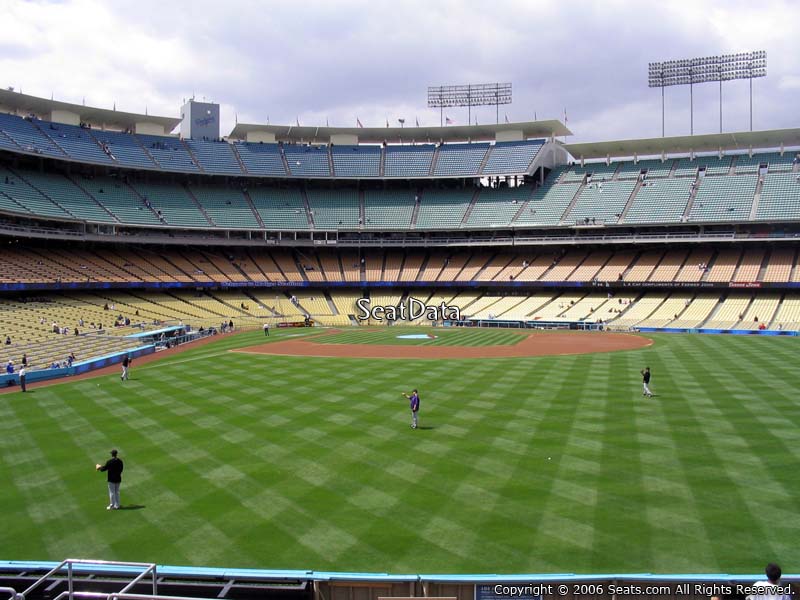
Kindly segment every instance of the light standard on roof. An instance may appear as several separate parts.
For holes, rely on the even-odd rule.
[[[499,123],[499,104],[510,104],[512,100],[512,83],[493,83],[491,84],[475,84],[448,86],[436,86],[428,87],[428,107],[435,108],[440,108],[440,126],[443,126],[443,107],[468,107],[468,114],[467,125],[471,124],[471,106],[478,106],[495,105],[497,123]]]
[[[722,132],[722,82],[737,79],[749,79],[750,95],[750,132],[753,128],[752,117],[752,82],[753,78],[766,76],[766,51],[754,51],[750,52],[648,63],[648,87],[661,87],[662,103],[662,138],[665,134],[664,99],[664,87],[676,85],[690,85],[690,132],[693,136],[693,84],[719,81],[720,134]]]

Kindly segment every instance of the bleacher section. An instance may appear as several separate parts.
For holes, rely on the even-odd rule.
[[[572,201],[580,186],[580,183],[554,184],[548,178],[543,185],[534,192],[528,204],[514,221],[514,225],[555,225],[559,223],[562,216]]]
[[[137,134],[137,137],[147,151],[164,170],[183,172],[199,172],[199,169],[195,163],[180,139],[173,137],[145,135]]]
[[[307,190],[309,207],[312,212],[315,229],[355,229],[359,227],[360,213],[358,191],[337,190]]]
[[[512,294],[489,290],[465,292],[414,290],[415,297],[442,298],[462,308],[464,316],[479,319],[608,323],[612,329],[660,327],[697,329],[787,330],[800,328],[800,303],[796,292],[761,290],[744,292],[715,289],[635,292],[623,289],[558,289],[558,282],[592,280],[613,264],[608,280],[634,262],[631,250],[572,251],[562,255],[478,251],[450,254],[442,250],[404,252],[392,249],[361,263],[358,251],[296,254],[285,250],[251,250],[237,255],[186,248],[157,253],[132,249],[112,250],[5,248],[0,257],[6,267],[3,281],[52,281],[55,276],[64,281],[153,282],[181,281],[187,284],[285,280],[283,272],[300,281],[299,265],[316,265],[313,275],[322,283],[349,282],[357,286],[365,275],[368,281],[399,281],[412,286],[424,281],[507,282],[507,272],[517,272],[514,282],[522,281],[524,272],[537,273],[527,281],[553,282],[555,289],[515,289]],[[24,303],[9,299],[0,302],[0,322],[3,334],[12,336],[12,355],[25,346],[29,358],[47,345],[46,360],[56,359],[70,345],[81,353],[106,350],[92,341],[101,322],[109,338],[131,330],[111,327],[118,315],[149,324],[182,321],[197,326],[215,326],[230,319],[249,327],[258,327],[266,320],[290,320],[309,315],[320,324],[347,325],[357,293],[351,290],[332,290],[333,309],[324,291],[249,289],[245,290],[205,291],[181,289],[167,292],[103,290],[70,294],[43,292],[43,297]],[[651,280],[658,280],[670,275],[686,282],[700,282],[697,276],[688,277],[698,260],[711,255],[708,281],[758,280],[762,261],[776,260],[785,273],[787,260],[794,266],[796,250],[754,248],[704,248],[674,249],[659,258]],[[370,294],[375,302],[395,303],[406,294],[402,287]],[[50,334],[53,321],[70,329],[68,336]],[[79,318],[84,320],[79,338],[72,343]],[[651,263],[652,253],[643,253],[637,262]],[[48,339],[60,342],[50,348]]]
[[[482,188],[476,202],[473,206],[466,223],[467,227],[491,227],[508,225],[530,197],[534,186],[525,185],[516,187],[490,188]]]
[[[47,197],[29,185],[10,170],[0,167],[0,207],[11,212],[39,214],[57,218],[74,219],[74,216],[52,201]]]
[[[699,156],[692,160],[685,158],[680,159],[675,170],[675,176],[679,177],[686,176],[696,176],[701,168],[705,168],[705,175],[727,175],[731,166],[731,156],[724,156],[720,158],[717,156]]]
[[[691,284],[709,284],[766,283],[796,281],[800,275],[799,257],[796,245],[771,249],[760,246],[699,246],[639,252],[628,248],[574,248],[568,251],[497,248],[450,251],[445,249],[377,250],[340,249],[314,252],[308,249],[196,249],[189,247],[158,250],[146,246],[104,250],[27,247],[15,244],[3,249],[0,256],[5,268],[0,277],[2,283],[51,283],[57,279],[67,282],[145,282],[207,282],[211,283],[248,282],[327,281],[376,282],[485,282],[502,283],[565,282],[632,284],[645,282]]]
[[[419,196],[421,204],[416,226],[423,229],[469,227],[570,225],[590,223],[594,225],[615,224],[622,215],[626,224],[675,224],[684,222],[683,215],[690,197],[692,180],[685,178],[649,179],[641,183],[625,213],[626,207],[636,184],[635,180],[577,183],[554,183],[552,175],[538,188],[527,185],[516,188],[465,188],[455,193],[438,189],[366,191],[364,227],[371,228],[403,229],[409,226],[414,209],[414,198]],[[239,189],[208,185],[191,188],[212,190],[211,195],[230,194],[230,204],[205,206],[217,215],[212,224],[196,215],[197,211],[181,186],[167,183],[123,182],[119,178],[95,178],[107,184],[96,185],[92,179],[74,178],[75,183],[62,175],[26,170],[18,171],[22,181],[11,171],[0,166],[0,211],[103,222],[118,222],[135,225],[165,224],[174,226],[261,228]],[[703,177],[686,222],[731,222],[748,221],[752,209],[758,175]],[[771,173],[766,175],[754,216],[759,221],[800,219],[800,183],[794,173]],[[316,200],[313,207],[315,224],[358,226],[358,201],[351,199],[344,203],[357,211],[341,219],[342,208],[335,199],[345,191],[330,190],[310,195],[331,197],[331,204]],[[259,213],[267,229],[308,229],[304,203],[296,198],[270,216]],[[253,186],[257,198],[283,197],[283,190],[266,186]],[[432,207],[431,198],[459,196],[456,201],[445,201],[443,206]],[[480,192],[466,222],[461,222],[475,190]],[[580,194],[568,214],[564,215],[579,188]],[[281,208],[268,202],[262,209]],[[226,209],[240,214],[230,216],[223,214]],[[159,220],[156,210],[162,210],[164,221]],[[155,209],[146,206],[148,199]],[[103,210],[104,205],[114,216]]]
[[[370,190],[364,192],[364,200],[365,228],[397,229],[410,229],[415,203],[415,193],[411,191],[387,190],[382,192]]]
[[[754,153],[752,157],[745,155],[735,155],[735,171],[737,174],[744,173],[758,173],[760,165],[766,165],[768,173],[784,172],[791,171],[793,166],[794,154],[790,152],[782,154],[775,152],[771,153]]]
[[[252,210],[246,201],[241,190],[234,188],[228,188],[221,186],[193,186],[189,189],[206,213],[218,226],[236,228],[258,228],[259,225]]]
[[[441,177],[456,176],[467,176],[477,174],[489,148],[489,144],[483,143],[474,143],[470,144],[449,144],[440,146],[433,175]]]
[[[61,175],[50,173],[42,173],[30,171],[18,171],[22,176],[33,186],[51,199],[55,199],[62,208],[80,220],[105,223],[114,223],[117,221],[84,191],[69,179]]]
[[[689,304],[679,314],[679,318],[671,322],[669,326],[675,328],[699,328],[703,322],[707,319],[716,306],[719,301],[719,295],[704,293],[696,296],[689,300]]]
[[[600,182],[587,184],[581,192],[574,206],[564,220],[569,223],[585,223],[589,221],[593,224],[614,223],[618,221],[626,205],[635,186],[635,181],[614,181],[612,182]]]
[[[155,212],[147,207],[128,185],[122,182],[118,178],[104,177],[94,177],[90,178],[81,178],[77,179],[82,188],[88,192],[121,222],[154,225],[158,225],[160,222]]]
[[[436,228],[455,229],[459,227],[476,190],[469,188],[461,190],[441,190],[429,189],[421,196],[419,209],[416,224],[416,229],[432,229]]]
[[[630,161],[622,162],[618,173],[617,178],[621,180],[626,179],[638,179],[643,173],[647,179],[666,177],[670,174],[674,161],[670,159],[665,161],[657,160],[642,160],[637,163]]]
[[[380,176],[381,146],[368,146],[331,146],[331,155],[333,162],[335,175],[341,177],[376,177]]]
[[[167,184],[145,183],[138,183],[135,188],[143,198],[152,205],[157,214],[161,216],[165,224],[181,227],[210,227],[209,222],[202,213],[183,187]]]
[[[10,150],[21,151],[62,159],[66,157],[66,153],[49,138],[43,135],[41,131],[32,121],[11,115],[0,113],[0,139],[2,146]]]
[[[234,145],[248,173],[255,174],[279,176],[287,176],[279,144],[266,144],[258,143],[236,142]]]
[[[258,186],[249,188],[248,193],[265,227],[276,229],[309,229],[309,224],[305,206],[301,192],[297,189],[278,189]]]
[[[414,146],[400,146],[390,145],[385,148],[385,163],[384,176],[392,178],[397,177],[424,177],[429,175],[431,164],[436,146],[429,144]]]
[[[737,175],[733,176],[708,176],[702,179],[691,210],[688,216],[688,220],[697,222],[718,221],[740,221],[749,219],[758,179],[758,175]]]
[[[765,176],[755,217],[758,220],[796,220],[800,218],[800,182],[796,174],[788,173],[770,173]]]
[[[90,129],[76,126],[38,121],[36,123],[45,136],[50,138],[74,160],[106,164],[112,164],[116,162],[110,155],[110,149],[107,153],[92,135]]]
[[[234,153],[233,149],[231,145],[223,141],[213,142],[205,142],[186,139],[184,141],[199,163],[204,172],[238,175],[242,175],[242,171]]]
[[[328,146],[296,145],[291,144],[283,146],[283,150],[291,175],[307,177],[331,177],[328,155]]]
[[[483,175],[518,174],[526,172],[544,143],[544,140],[531,140],[524,142],[497,142],[491,147],[488,158],[482,172]]]
[[[624,220],[625,223],[673,223],[680,222],[689,200],[691,181],[685,178],[663,179],[651,179],[647,178],[637,192]]]
[[[588,163],[583,166],[576,164],[572,165],[562,178],[562,182],[581,182],[590,174],[592,182],[606,181],[611,179],[619,166],[619,163],[612,162],[608,165],[604,163]]]
[[[151,169],[159,168],[159,166],[150,156],[141,144],[136,136],[129,134],[119,132],[94,129],[90,133],[101,145],[105,144],[114,160],[121,165],[131,167],[135,167]]]

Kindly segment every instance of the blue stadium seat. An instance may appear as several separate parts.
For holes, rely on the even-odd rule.
[[[264,143],[235,142],[235,147],[239,154],[245,167],[250,174],[259,175],[265,175],[286,176],[287,174],[278,144]]]
[[[331,151],[334,167],[334,172],[337,177],[378,177],[380,174],[381,146],[365,146],[332,146]]]
[[[233,152],[232,146],[224,141],[207,141],[186,139],[184,141],[190,149],[205,172],[209,173],[239,175],[243,174],[239,163]]]
[[[497,142],[491,148],[490,153],[482,174],[486,175],[517,174],[526,173],[538,152],[544,144],[544,140],[530,140],[515,142]]]
[[[331,177],[328,159],[328,150],[327,146],[294,145],[290,144],[283,146],[283,150],[287,163],[292,175],[306,176],[311,177]]]
[[[391,145],[386,147],[384,177],[425,177],[429,175],[432,161],[436,147],[430,144],[411,146],[399,146]]]
[[[445,144],[440,147],[434,172],[435,176],[473,176],[479,173],[481,164],[490,147],[488,143],[474,143],[470,144]]]

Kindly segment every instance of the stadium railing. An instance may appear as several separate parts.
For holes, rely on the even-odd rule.
[[[241,597],[231,589],[242,585],[250,592],[243,597],[323,599],[362,596],[371,587],[370,598],[456,598],[460,600],[488,600],[492,598],[513,597],[523,600],[547,600],[566,597],[616,598],[620,596],[673,598],[742,597],[750,593],[745,588],[762,579],[764,574],[662,574],[640,573],[604,574],[412,574],[334,572],[307,570],[273,570],[167,566],[154,564],[70,559],[55,565],[49,562],[7,561],[0,563],[0,583],[11,581],[17,584],[33,581],[22,593],[9,586],[0,589],[12,600],[38,600],[45,597],[60,600],[192,600],[211,597]],[[796,596],[800,574],[782,575],[781,583]],[[171,590],[186,592],[187,588],[195,592],[194,596],[170,594]],[[45,592],[38,591],[43,584],[54,579]],[[67,568],[67,579],[57,577]]]

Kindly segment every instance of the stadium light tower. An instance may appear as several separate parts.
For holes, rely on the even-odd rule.
[[[467,123],[471,125],[471,106],[495,105],[497,123],[499,123],[499,104],[510,104],[512,100],[512,83],[493,83],[491,84],[475,84],[448,86],[434,86],[428,87],[428,108],[440,108],[440,126],[443,126],[443,107],[468,106],[468,118]]]
[[[662,99],[662,137],[664,137],[664,87],[676,85],[690,85],[690,132],[693,136],[693,85],[708,82],[719,82],[719,91],[720,133],[722,133],[722,82],[739,79],[749,79],[750,95],[750,132],[753,128],[752,119],[752,82],[753,78],[766,76],[766,51],[754,51],[750,52],[649,63],[648,74],[648,84],[651,88],[660,87]]]

